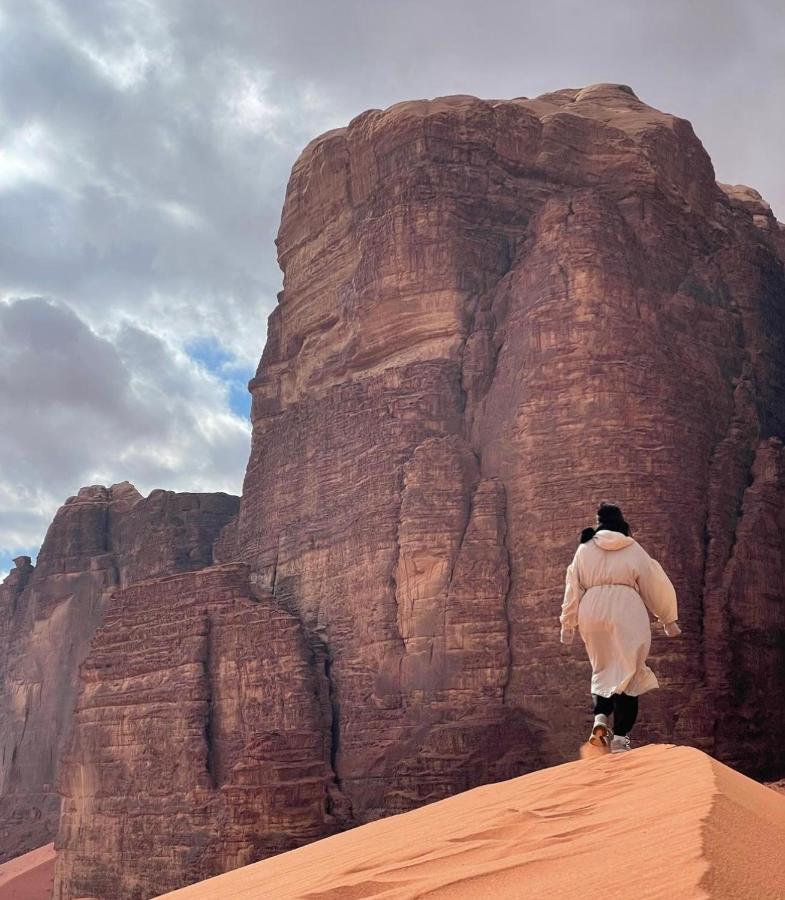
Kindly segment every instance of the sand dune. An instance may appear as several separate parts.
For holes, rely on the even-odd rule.
[[[0,864],[0,900],[47,900],[51,897],[54,873],[55,853],[52,843]]]
[[[450,898],[454,900],[544,897],[624,896],[642,900],[679,900],[683,898],[785,898],[785,798],[691,748],[653,744],[628,753],[565,764],[505,782],[484,786],[408,813],[381,820],[165,895],[169,900],[294,900],[356,900],[360,898]]]

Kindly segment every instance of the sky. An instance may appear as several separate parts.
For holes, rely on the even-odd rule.
[[[525,96],[601,82],[627,83],[648,104],[689,119],[712,157],[719,181],[752,185],[785,220],[785,115],[785,8],[779,0],[594,0],[590,3],[561,0],[328,0],[0,0],[0,579],[18,554],[35,556],[56,509],[82,486],[130,480],[145,496],[153,489],[240,492],[250,446],[248,379],[253,375],[264,345],[266,322],[282,284],[273,245],[290,168],[308,140],[366,110],[405,100],[461,93],[490,98]]]

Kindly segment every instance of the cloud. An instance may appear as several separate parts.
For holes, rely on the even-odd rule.
[[[155,330],[174,342],[217,333],[226,347],[250,365],[257,360],[264,337],[264,322],[281,282],[272,249],[283,194],[282,175],[292,158],[272,129],[277,114],[266,96],[265,71],[215,51],[195,64],[170,33],[171,22],[151,3],[25,4],[0,32],[0,60],[2,132],[15,151],[0,171],[6,187],[0,212],[0,228],[14,240],[0,244],[0,264],[5,294],[44,293],[61,297],[98,328],[114,323],[119,311],[145,325],[156,318]]]
[[[760,190],[782,219],[785,209],[785,181],[778,152],[785,140],[783,105],[785,22],[777,0],[706,0],[650,2],[494,0],[333,0],[327,4],[307,0],[5,0],[0,13],[0,299],[28,298],[0,308],[4,325],[3,352],[19,369],[2,365],[2,409],[11,430],[0,438],[0,549],[39,543],[52,509],[84,482],[130,478],[150,487],[206,489],[219,484],[239,489],[247,451],[245,383],[257,364],[281,280],[273,243],[291,165],[307,140],[365,110],[406,99],[464,92],[489,97],[531,96],[557,88],[610,80],[630,84],[644,101],[692,120],[722,181],[747,183]],[[91,442],[65,437],[89,427]]]
[[[7,553],[39,543],[56,508],[82,485],[130,480],[144,493],[162,485],[169,489],[238,492],[249,450],[249,427],[246,419],[230,411],[227,384],[175,347],[166,345],[159,336],[124,321],[111,338],[100,337],[66,305],[38,298],[26,298],[0,304],[0,394],[4,399],[0,451],[3,467],[0,485],[0,550]]]

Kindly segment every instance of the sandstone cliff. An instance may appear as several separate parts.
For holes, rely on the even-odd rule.
[[[677,585],[684,636],[676,643],[654,638],[654,665],[666,689],[648,699],[639,736],[691,742],[753,773],[783,769],[785,670],[785,482],[785,288],[782,227],[753,190],[717,185],[709,158],[688,122],[649,108],[624,86],[597,85],[526,100],[484,101],[462,95],[372,110],[309,144],[293,168],[277,243],[285,283],[252,389],[254,437],[237,526],[237,555],[310,632],[323,635],[333,662],[331,675],[340,715],[335,771],[361,820],[406,808],[481,781],[567,758],[586,723],[588,672],[580,646],[567,654],[554,637],[565,567],[601,496],[620,501],[639,539],[664,565]]]
[[[212,563],[212,545],[221,529],[237,512],[238,498],[225,494],[178,494],[158,489],[144,499],[128,481],[108,487],[95,486],[83,488],[59,509],[47,533],[34,568],[28,556],[16,559],[16,566],[0,588],[0,861],[52,841],[57,828],[60,801],[55,786],[59,759],[69,730],[78,688],[78,669],[89,648],[91,637],[101,621],[111,592],[118,586],[146,577],[201,568]]]
[[[306,648],[298,622],[269,596],[251,594],[247,565],[230,564],[138,583],[114,593],[104,624],[97,632],[81,674],[82,688],[74,725],[74,738],[63,761],[60,789],[63,799],[55,897],[148,897],[301,844],[334,830],[329,762],[330,708],[318,658]]]
[[[597,85],[509,102],[458,96],[371,110],[309,144],[292,170],[277,245],[285,280],[252,389],[253,443],[238,516],[220,532],[210,569],[174,580],[150,580],[120,593],[86,663],[73,740],[63,768],[58,898],[110,890],[133,900],[317,836],[572,757],[587,722],[588,671],[581,647],[560,647],[557,623],[566,567],[600,497],[620,501],[639,541],[662,562],[677,586],[684,635],[671,643],[655,632],[652,663],[664,689],[647,698],[635,738],[691,743],[755,775],[781,776],[785,730],[785,290],[783,229],[754,190],[716,184],[709,158],[688,122],[647,107],[626,86]],[[156,653],[143,660],[146,634]]]

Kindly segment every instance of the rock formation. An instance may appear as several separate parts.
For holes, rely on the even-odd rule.
[[[754,190],[716,185],[710,160],[688,122],[646,107],[626,86],[597,85],[527,100],[487,101],[461,95],[371,110],[309,144],[292,169],[277,245],[285,281],[252,390],[253,445],[238,518],[236,556],[327,646],[339,716],[336,774],[360,820],[403,809],[481,781],[569,758],[586,724],[589,676],[581,645],[566,652],[557,642],[556,625],[566,566],[601,497],[620,501],[638,539],[670,572],[678,590],[684,636],[669,643],[656,631],[652,659],[665,689],[647,699],[637,736],[691,742],[752,773],[770,774],[785,767],[781,738],[785,732],[785,492],[785,294],[783,229]]]
[[[81,672],[82,687],[74,728],[74,738],[63,761],[60,789],[63,799],[55,897],[148,897],[327,835],[334,827],[329,769],[330,707],[318,658],[305,647],[299,623],[269,596],[251,594],[247,565],[228,564],[133,584],[115,593]]]
[[[78,687],[78,669],[89,648],[91,638],[102,617],[111,593],[117,586],[146,577],[201,568],[212,563],[212,545],[222,528],[237,512],[238,498],[225,494],[178,494],[157,489],[144,499],[129,482],[106,487],[84,487],[60,508],[48,530],[34,568],[28,556],[15,559],[16,566],[0,588],[0,861],[50,842],[57,829],[60,802],[55,787],[59,758],[68,734]]]
[[[655,629],[652,664],[664,689],[647,697],[635,739],[690,743],[750,773],[775,779],[785,772],[785,318],[784,231],[759,195],[746,187],[717,185],[709,158],[688,122],[647,107],[624,85],[596,85],[508,102],[459,96],[371,110],[310,143],[292,169],[277,244],[284,282],[257,374],[251,381],[253,441],[239,512],[219,533],[209,570],[168,579],[164,567],[132,574],[149,580],[119,592],[87,660],[73,735],[60,779],[64,799],[56,889],[59,899],[109,890],[133,900],[323,834],[573,757],[587,725],[589,674],[581,645],[561,647],[557,621],[567,564],[601,497],[618,500],[643,546],[662,562],[677,587],[684,635],[669,642]]]

